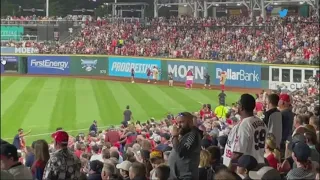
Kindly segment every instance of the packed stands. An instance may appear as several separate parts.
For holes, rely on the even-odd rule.
[[[169,114],[161,120],[151,119],[144,123],[131,120],[124,122],[122,126],[105,129],[100,129],[95,120],[87,132],[81,133],[73,137],[61,128],[51,135],[54,143],[49,144],[43,140],[32,141],[32,146],[25,146],[25,139],[27,140],[29,132],[24,132],[20,129],[14,140],[12,145],[5,141],[1,140],[1,179],[95,179],[116,179],[145,180],[192,179],[211,180],[226,179],[315,179],[319,177],[319,77],[311,80],[305,88],[290,93],[285,87],[273,93],[262,92],[254,97],[248,94],[241,95],[240,100],[231,106],[224,106],[223,94],[219,100],[221,104],[217,107],[206,105],[198,112],[191,113],[185,112],[175,115]],[[245,134],[260,126],[260,134]],[[225,113],[221,113],[218,108],[226,109]],[[251,126],[247,122],[254,122]],[[237,135],[238,140],[234,139]]]
[[[142,23],[137,19],[130,19],[94,18],[90,16],[82,17],[73,17],[71,16],[66,19],[81,20],[82,24],[82,29],[78,31],[68,41],[51,44],[39,43],[33,42],[32,47],[38,48],[40,53],[49,54],[96,54],[136,56],[205,59],[228,61],[244,61],[270,63],[309,64],[315,64],[319,63],[319,27],[318,18],[314,17],[305,18],[294,16],[289,16],[284,19],[277,17],[269,17],[264,20],[258,17],[256,20],[252,21],[245,17],[238,16],[234,17],[212,18],[206,18],[171,17],[170,19],[160,18],[150,19]],[[7,42],[3,45],[15,46],[16,42]],[[8,23],[18,21],[9,19]],[[23,43],[17,43],[20,47]],[[58,22],[62,18],[57,18]]]

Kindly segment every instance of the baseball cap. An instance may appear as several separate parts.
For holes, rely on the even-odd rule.
[[[166,133],[162,133],[161,136],[162,137],[166,139],[166,140],[170,140],[170,136],[171,138],[170,134]]]
[[[249,173],[249,177],[252,179],[269,180],[280,180],[282,179],[280,173],[275,169],[269,166],[265,166],[263,167],[257,171],[250,171]]]
[[[201,147],[205,148],[206,149],[212,145],[212,143],[209,139],[205,138],[201,140]]]
[[[13,157],[13,158],[17,160],[19,158],[17,149],[14,145],[7,143],[9,144],[1,144],[1,148],[0,146],[1,151],[0,158],[6,157],[7,158]]]
[[[126,160],[127,161],[123,161],[122,163],[116,165],[117,170],[118,169],[121,169],[127,171],[129,171],[130,166],[131,168],[132,163],[131,162]]]
[[[58,131],[52,134],[52,138],[56,141],[55,142],[63,144],[68,144],[69,136],[67,132],[61,130],[59,131]]]
[[[280,94],[279,99],[280,100],[281,100],[285,102],[290,103],[290,96],[287,94]]]
[[[300,142],[305,143],[306,141],[306,139],[304,135],[300,134],[295,134],[297,135],[294,135],[288,145],[288,149],[291,151],[293,151],[293,148],[296,143]]]
[[[161,159],[163,158],[163,153],[160,151],[155,150],[151,152],[150,155],[150,160]]]
[[[238,161],[238,166],[247,169],[247,171],[250,171],[256,168],[258,164],[257,160],[252,156],[248,155],[244,155],[240,157]]]
[[[298,161],[307,161],[311,154],[311,150],[309,146],[306,143],[302,142],[298,142],[293,145],[292,150],[294,154]]]
[[[103,167],[103,163],[101,161],[97,160],[92,160],[94,161],[90,161],[90,169],[93,171],[97,172],[101,172]]]

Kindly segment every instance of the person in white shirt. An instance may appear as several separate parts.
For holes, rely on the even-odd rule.
[[[92,155],[90,159],[90,161],[98,160],[102,162],[104,162],[103,158],[101,153],[99,153],[99,147],[97,145],[93,145],[95,146],[92,146]]]
[[[224,151],[223,164],[228,167],[232,166],[232,162],[236,162],[242,155],[251,155],[256,159],[259,164],[264,164],[264,155],[265,141],[267,134],[267,128],[264,122],[260,119],[254,116],[255,103],[255,99],[252,95],[248,94],[243,94],[238,104],[238,113],[240,114],[241,118],[240,122],[231,129]]]

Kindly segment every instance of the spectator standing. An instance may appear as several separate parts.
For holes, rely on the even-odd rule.
[[[199,129],[195,127],[193,119],[194,117],[193,115],[187,112],[184,112],[179,114],[177,118],[177,122],[179,127],[174,126],[172,132],[172,140],[173,148],[168,159],[168,163],[170,167],[171,173],[172,178],[188,180],[194,180],[198,179],[199,173],[198,168],[200,160],[200,156],[202,133]]]
[[[225,91],[223,89],[220,94],[218,96],[220,105],[226,106],[225,105],[225,99],[227,95],[223,92]]]
[[[17,149],[14,145],[10,144],[2,144],[0,148],[1,150],[1,170],[5,170],[11,174],[14,178],[15,179],[19,179],[32,180],[33,178],[30,169],[19,162],[19,159]]]
[[[156,179],[155,169],[161,164],[164,163],[163,154],[161,151],[152,151],[150,154],[150,162],[152,166],[153,169],[151,170],[150,175],[150,179]]]
[[[279,102],[279,96],[276,94],[270,94],[268,97],[268,110],[264,113],[264,117],[263,121],[264,121],[268,129],[268,133],[269,133],[273,134],[276,138],[276,147],[279,148],[280,148],[280,146],[282,138],[282,115],[280,111],[279,111],[277,107]]]
[[[238,112],[240,115],[242,120],[235,126],[231,130],[228,136],[228,138],[224,153],[223,162],[224,166],[230,167],[233,161],[235,161],[243,155],[250,155],[254,157],[258,163],[264,164],[264,155],[265,141],[267,133],[267,129],[265,123],[260,119],[254,116],[255,103],[255,99],[252,95],[248,94],[242,94],[240,100],[238,103]]]
[[[129,121],[133,119],[132,113],[128,104],[126,107],[126,109],[123,113],[124,118],[123,123],[124,126],[127,127]]]
[[[137,162],[134,163],[133,162],[129,170],[129,174],[130,180],[147,180],[146,175],[146,168],[144,164]]]
[[[120,136],[119,132],[115,130],[114,126],[111,126],[106,133],[105,138],[105,142],[109,142],[113,145],[118,142],[120,141]]]
[[[30,134],[31,132],[31,130],[26,133],[25,134],[22,128],[20,128],[19,130],[18,128],[18,133],[19,134],[15,135],[13,142],[13,145],[19,150],[24,150],[25,146],[25,142],[24,137]]]
[[[49,152],[49,147],[46,141],[44,140],[37,140],[34,145],[35,160],[31,168],[32,173],[34,178],[38,180],[42,180],[44,170],[47,163],[50,157]]]
[[[281,149],[285,149],[285,144],[288,139],[292,134],[292,129],[293,125],[294,115],[290,108],[290,96],[287,94],[281,94],[279,98],[279,102],[278,106],[281,112],[282,116],[282,132]]]
[[[97,122],[95,119],[89,129],[90,134],[92,132],[94,132],[96,135],[98,131]]]
[[[51,154],[50,158],[45,168],[43,179],[46,180],[56,180],[75,179],[79,179],[80,175],[81,163],[74,153],[68,150],[68,144],[69,136],[67,132],[63,131],[58,131],[54,133],[53,132],[52,136],[54,140],[54,144],[55,152]]]

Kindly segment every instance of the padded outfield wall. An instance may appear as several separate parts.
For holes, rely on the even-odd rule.
[[[308,76],[317,74],[319,71],[317,67],[313,66],[283,65],[278,65],[251,63],[228,62],[197,60],[176,59],[158,58],[130,57],[118,56],[92,55],[50,55],[28,54],[2,54],[0,59],[7,62],[7,64],[1,64],[1,73],[11,73],[10,69],[16,69],[17,73],[24,74],[58,75],[101,76],[124,77],[130,77],[131,73],[131,68],[134,68],[136,73],[135,76],[140,79],[146,79],[146,70],[155,66],[159,67],[160,73],[159,80],[167,81],[169,72],[173,74],[174,81],[181,82],[185,82],[186,78],[186,74],[189,69],[193,69],[194,75],[195,83],[203,84],[205,80],[204,77],[207,72],[211,76],[211,85],[220,85],[220,72],[223,71],[227,72],[226,87],[252,88],[257,89],[273,89],[278,85],[286,84],[293,87],[290,81],[295,81],[293,86],[297,87],[305,82],[301,82]],[[289,80],[287,78],[285,83],[281,82],[289,75]],[[282,78],[274,78],[278,76]],[[296,71],[301,71],[300,73]]]

